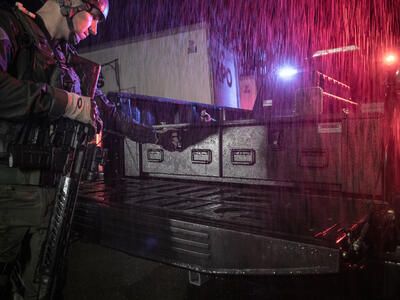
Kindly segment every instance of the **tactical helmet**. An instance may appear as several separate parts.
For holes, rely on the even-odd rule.
[[[89,4],[90,6],[95,8],[99,10],[102,16],[102,20],[104,20],[107,18],[109,10],[109,1],[107,0],[81,0],[84,2]]]
[[[76,14],[82,11],[86,11],[90,13],[93,8],[97,9],[100,13],[100,21],[104,21],[107,17],[109,9],[109,0],[81,0],[83,4],[76,6],[70,6],[70,2],[67,4],[65,0],[58,0],[60,7],[60,11],[62,15],[66,17],[68,26],[70,30],[68,41],[69,42],[75,45],[79,42],[76,35],[74,31],[74,27],[72,19]]]
[[[107,0],[80,0],[84,3],[83,4],[76,6],[71,6],[65,3],[65,0],[58,0],[61,9],[61,13],[65,16],[69,18],[71,18],[76,14],[81,11],[85,11],[90,12],[91,9],[95,8],[100,12],[101,16],[101,21],[104,21],[107,17],[109,9],[109,1]]]

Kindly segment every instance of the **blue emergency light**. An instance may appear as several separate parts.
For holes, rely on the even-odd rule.
[[[291,66],[284,66],[280,68],[279,68],[277,73],[280,78],[284,80],[291,80],[299,71],[295,68]]]

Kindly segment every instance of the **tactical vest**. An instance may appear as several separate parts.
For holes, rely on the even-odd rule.
[[[17,28],[19,33],[17,37],[17,53],[16,57],[8,69],[8,73],[19,80],[28,80],[41,83],[47,83],[51,86],[79,94],[81,94],[80,80],[77,74],[69,64],[69,61],[75,50],[69,44],[61,44],[52,47],[42,30],[34,20],[22,12],[15,8],[10,15],[10,22],[14,22]],[[21,142],[20,138],[26,138],[26,131],[36,127],[39,128],[45,128],[49,126],[49,120],[46,118],[36,118],[33,116],[22,122],[12,122],[5,120],[0,120],[0,153],[3,163],[0,170],[0,184],[39,184],[40,170],[36,170],[22,171],[16,168],[9,168],[4,166],[4,162],[7,163],[9,145]]]

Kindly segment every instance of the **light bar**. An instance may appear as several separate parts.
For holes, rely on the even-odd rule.
[[[359,50],[359,47],[355,45],[353,45],[349,46],[341,47],[337,48],[327,49],[316,51],[312,56],[312,57],[316,57],[323,56],[335,53],[352,51]]]

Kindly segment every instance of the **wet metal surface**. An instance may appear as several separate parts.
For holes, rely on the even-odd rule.
[[[156,214],[182,217],[191,219],[195,218],[199,222],[226,226],[244,231],[263,233],[272,232],[289,236],[293,235],[300,236],[306,239],[311,238],[318,232],[339,223],[345,226],[357,220],[365,211],[369,200],[343,195],[339,193],[320,193],[304,190],[240,186],[217,184],[158,179],[137,179],[129,178],[112,187],[100,182],[83,185],[80,192],[81,205],[88,205],[95,204],[101,206],[119,208],[125,210],[141,209]]]
[[[315,299],[337,300],[372,299],[398,299],[398,288],[393,289],[391,297],[385,298],[369,283],[379,281],[380,275],[357,273],[341,275],[315,276],[300,277],[296,276],[254,276],[212,277],[203,285],[199,287],[188,284],[188,272],[185,270],[133,257],[111,249],[87,243],[77,242],[72,245],[69,258],[67,282],[64,291],[65,300],[108,300],[112,299],[125,300],[153,300],[216,299],[220,300],[227,299]]]
[[[214,274],[301,274],[334,273],[339,271],[339,252],[335,242],[338,235],[357,220],[364,212],[362,208],[368,201],[336,194],[325,194],[314,191],[274,188],[240,186],[158,179],[138,179],[128,178],[111,187],[101,182],[83,185],[80,194],[80,199],[75,219],[79,231],[88,239],[99,244],[121,250],[136,256],[152,259],[192,270]]]

